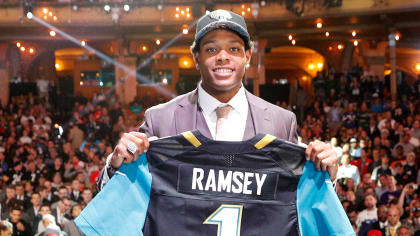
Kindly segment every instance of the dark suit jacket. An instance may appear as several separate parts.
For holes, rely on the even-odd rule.
[[[186,94],[177,97],[169,102],[155,106],[147,110],[145,114],[145,121],[140,128],[140,131],[145,133],[149,136],[163,137],[176,135],[186,131],[197,129],[204,135],[211,138],[210,132],[205,122],[201,122],[204,118],[198,105],[197,88],[195,90]],[[297,143],[296,122],[295,114],[282,108],[267,102],[260,98],[246,91],[246,96],[248,100],[250,114],[248,117],[247,123],[251,122],[255,130],[255,134],[259,133],[270,134],[282,139]],[[244,137],[248,136],[245,133]]]

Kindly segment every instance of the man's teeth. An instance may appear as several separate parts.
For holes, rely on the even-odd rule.
[[[226,69],[222,68],[224,69],[215,69],[215,72],[224,73],[228,73],[234,71],[231,69]]]

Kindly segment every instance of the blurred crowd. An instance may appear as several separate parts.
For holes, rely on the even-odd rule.
[[[13,235],[82,235],[75,226],[73,221],[96,194],[96,180],[105,163],[105,157],[110,154],[121,133],[138,129],[138,125],[142,123],[145,108],[164,101],[162,97],[156,98],[148,96],[142,99],[136,99],[128,108],[122,108],[116,95],[112,95],[105,100],[104,96],[98,95],[90,102],[81,96],[76,96],[71,117],[67,117],[64,121],[59,121],[55,112],[55,106],[49,102],[48,96],[35,96],[31,94],[12,97],[8,105],[0,109],[0,216],[2,221],[0,225],[0,236],[3,232],[13,232]]]
[[[306,143],[317,139],[330,142],[339,157],[338,181],[336,187],[338,195],[356,232],[364,236],[384,235],[388,236],[407,235],[420,235],[420,203],[419,194],[420,174],[419,167],[420,153],[419,149],[420,133],[420,79],[410,84],[403,78],[399,78],[397,100],[392,101],[387,78],[383,81],[366,71],[356,68],[347,74],[332,73],[326,76],[319,75],[314,81],[316,98],[310,102],[297,99],[296,112],[299,122],[298,131],[300,142]],[[300,89],[297,93],[300,98],[305,96],[305,92]]]
[[[298,117],[299,142],[306,143],[318,139],[330,142],[340,159],[336,187],[337,193],[356,232],[360,235],[376,236],[420,235],[420,208],[419,191],[420,177],[418,165],[420,156],[419,146],[420,134],[420,80],[410,84],[403,79],[398,82],[398,100],[392,101],[387,80],[383,81],[366,71],[356,69],[347,74],[331,73],[325,76],[319,75],[314,79],[315,95],[313,100],[302,88],[298,89],[295,104],[279,103],[289,110],[291,106]],[[117,96],[113,94],[108,97],[99,94],[91,101],[80,95],[76,96],[71,116],[60,122],[55,114],[56,107],[44,96],[28,95],[12,97],[8,105],[0,109],[0,203],[1,211],[0,235],[37,235],[47,235],[54,231],[58,235],[82,235],[75,226],[73,221],[96,194],[96,180],[105,163],[105,157],[110,154],[121,133],[137,129],[143,120],[144,110],[151,106],[166,101],[161,97],[155,98],[148,94],[141,99],[137,98],[126,107],[122,107]]]

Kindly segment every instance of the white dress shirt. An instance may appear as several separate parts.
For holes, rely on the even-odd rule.
[[[216,108],[221,106],[230,105],[232,109],[229,114],[226,121],[225,132],[226,136],[224,141],[242,141],[245,131],[249,108],[248,101],[246,96],[244,87],[242,86],[232,99],[226,103],[223,103],[219,101],[206,92],[202,87],[200,82],[200,84],[198,87],[198,102],[200,106],[207,125],[214,140],[215,139],[217,118],[216,112]]]

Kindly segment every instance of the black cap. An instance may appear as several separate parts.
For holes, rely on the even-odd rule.
[[[216,29],[227,29],[232,31],[240,36],[244,40],[246,47],[250,48],[250,36],[247,30],[246,22],[243,17],[233,12],[219,9],[211,12],[208,12],[198,20],[195,37],[195,44],[198,44],[201,39],[209,32]]]

